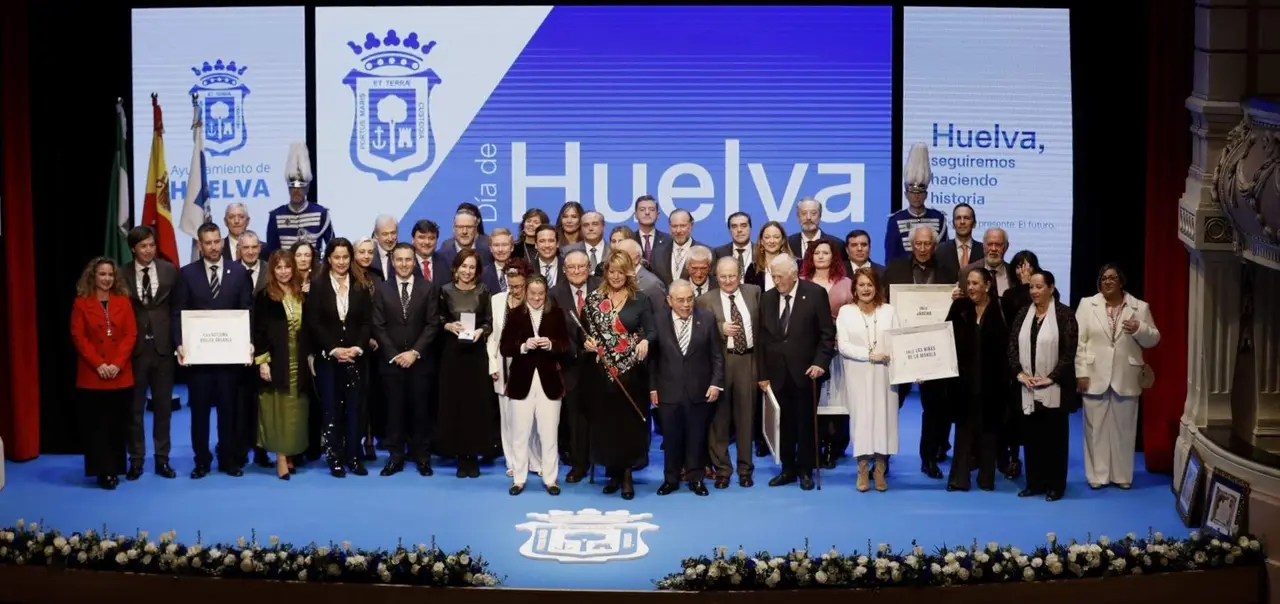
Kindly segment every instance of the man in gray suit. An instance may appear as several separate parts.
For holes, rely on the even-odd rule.
[[[714,316],[720,332],[724,337],[725,355],[725,391],[718,402],[711,424],[708,446],[711,463],[716,472],[715,489],[727,489],[733,470],[728,449],[732,424],[737,452],[736,473],[740,487],[753,486],[752,432],[755,406],[759,398],[756,364],[753,358],[754,330],[759,323],[760,287],[750,284],[741,284],[737,259],[727,255],[717,262],[715,276],[719,288],[704,293],[697,301],[699,308]]]
[[[165,478],[174,478],[176,474],[169,464],[170,442],[171,403],[175,371],[175,365],[169,300],[178,276],[177,268],[166,260],[157,258],[157,245],[155,231],[146,225],[129,230],[127,238],[135,259],[123,268],[122,277],[129,290],[137,325],[137,337],[132,357],[134,380],[134,393],[129,435],[129,468],[126,474],[127,481],[137,480],[143,473],[146,454],[145,411],[149,388],[155,401],[153,414],[154,472]]]
[[[253,291],[255,296],[265,288],[269,280],[269,276],[265,274],[267,267],[261,256],[262,245],[258,236],[254,231],[247,230],[243,232],[237,240],[237,258],[249,274],[250,279],[254,284]]]

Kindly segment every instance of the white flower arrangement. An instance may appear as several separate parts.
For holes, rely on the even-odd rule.
[[[433,543],[406,548],[401,544],[391,551],[353,549],[349,541],[337,546],[320,546],[314,543],[298,548],[271,536],[265,546],[259,543],[254,532],[249,539],[239,538],[235,544],[204,545],[198,534],[195,544],[185,545],[177,541],[176,531],[169,531],[152,540],[146,531],[139,531],[133,536],[88,530],[68,535],[19,519],[15,527],[0,529],[0,564],[42,566],[87,570],[292,581],[399,584],[439,587],[492,587],[500,585],[503,579],[489,570],[489,563],[466,548],[454,553],[445,552]]]
[[[654,582],[659,590],[700,591],[729,591],[836,587],[845,588],[877,588],[897,586],[938,586],[1009,582],[1023,582],[1149,574],[1262,564],[1265,557],[1258,539],[1245,535],[1232,540],[1207,539],[1194,532],[1186,539],[1167,539],[1159,532],[1149,532],[1144,539],[1132,533],[1115,542],[1104,535],[1096,540],[1060,542],[1054,533],[1048,533],[1046,543],[1027,553],[1011,546],[991,542],[981,547],[976,540],[968,547],[943,547],[929,554],[914,541],[909,551],[899,552],[888,544],[868,545],[866,553],[841,554],[834,548],[812,556],[808,546],[779,557],[763,551],[752,555],[740,548],[734,554],[719,546],[708,556],[687,558],[679,571]]]

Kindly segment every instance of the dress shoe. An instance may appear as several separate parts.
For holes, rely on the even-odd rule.
[[[1115,483],[1115,486],[1123,490],[1129,490],[1131,487],[1131,483]]]
[[[363,461],[376,461],[377,457],[376,450],[374,446],[370,444],[366,444],[363,448]]]
[[[330,473],[333,477],[340,478],[345,478],[347,474],[346,470],[342,464],[331,460],[329,464]]]
[[[1040,490],[1035,490],[1030,488],[1026,488],[1018,493],[1018,497],[1024,498],[1036,496],[1045,494],[1045,492]]]
[[[521,484],[516,484],[511,486],[508,491],[509,495],[514,496],[520,495],[525,489],[525,485]]]
[[[797,480],[796,476],[788,472],[784,471],[768,481],[768,485],[771,487],[785,486],[796,482]]]
[[[480,478],[480,471],[479,464],[473,459],[469,464],[467,470],[467,478]]]
[[[283,481],[287,481],[291,480],[291,474],[286,471],[286,473],[282,474],[277,473],[277,477],[278,479]]]
[[[961,491],[962,492],[966,492],[970,489],[966,488],[962,488],[949,483],[946,486],[946,491],[951,492]]]
[[[364,476],[368,475],[368,472],[364,465],[362,460],[358,459],[354,459],[347,464],[348,471],[357,476]]]
[[[766,457],[770,455],[768,447],[766,443],[759,442],[755,444],[754,451],[756,457]]]
[[[432,476],[434,472],[430,463],[430,461],[421,461],[417,463],[417,470],[420,475],[426,477]]]
[[[677,490],[678,486],[669,482],[664,481],[660,486],[657,491],[657,495],[664,496],[669,495]]]
[[[554,484],[548,485],[543,485],[548,494],[552,496],[557,496],[561,494],[561,490],[558,486]]]
[[[689,488],[693,491],[696,496],[704,497],[710,495],[704,481],[699,480],[694,482],[689,483]]]
[[[263,449],[255,447],[254,451],[253,460],[254,464],[259,467],[268,468],[275,466],[269,459],[266,451]]]
[[[1103,489],[1104,485],[1100,483],[1089,483],[1089,487],[1093,490],[1098,490]]]
[[[813,476],[808,475],[804,475],[799,478],[801,489],[805,491],[809,491],[814,489],[816,485]]]
[[[980,482],[977,487],[981,490],[990,492],[995,490],[995,484],[985,484]]]
[[[610,479],[607,483],[602,490],[602,494],[607,495],[612,495],[620,490],[620,482],[616,479]]]
[[[144,472],[143,465],[140,463],[131,465],[130,466],[126,474],[126,480],[131,481],[135,481],[139,479]]]
[[[1046,496],[1046,501],[1050,502],[1054,502],[1060,500],[1063,496],[1063,492],[1053,489],[1047,491]]]
[[[157,475],[167,479],[172,479],[176,477],[176,473],[170,466],[168,462],[156,462],[154,470]]]
[[[749,475],[739,476],[739,486],[743,488],[750,488],[754,486],[753,476]]]
[[[581,482],[587,474],[586,470],[580,468],[574,467],[568,473],[565,479],[566,482],[573,484]]]
[[[1010,480],[1015,480],[1022,476],[1022,462],[1017,458],[1012,458],[1008,465],[1006,475]]]
[[[221,465],[219,468],[220,472],[228,476],[233,477],[242,477],[244,473],[240,466],[234,466],[223,468]]]
[[[727,489],[729,485],[729,478],[722,476],[715,479],[714,487],[717,489]]]
[[[207,466],[197,465],[193,470],[190,475],[190,479],[201,479],[207,476],[210,472],[210,468]]]
[[[118,484],[118,480],[113,476],[98,476],[95,483],[101,488],[105,490],[115,490]]]
[[[403,471],[404,467],[403,460],[392,458],[394,459],[389,460],[380,473],[380,476],[386,477],[391,476]]]
[[[468,469],[463,461],[459,461],[455,474],[456,477],[461,479],[468,477]]]
[[[632,470],[628,470],[623,473],[621,488],[621,498],[625,500],[632,500],[635,496],[632,474]]]
[[[922,462],[921,471],[927,476],[934,479],[940,479],[944,477],[944,475],[938,467],[936,462],[931,461]]]

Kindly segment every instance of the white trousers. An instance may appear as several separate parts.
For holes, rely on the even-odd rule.
[[[512,434],[511,441],[513,484],[525,485],[530,470],[539,472],[545,485],[555,485],[557,481],[559,460],[558,445],[558,432],[561,404],[560,399],[550,399],[545,395],[537,372],[535,371],[528,397],[522,400],[510,399],[509,405],[512,421],[510,427]]]
[[[1088,396],[1083,397],[1085,445],[1085,470],[1087,481],[1092,485],[1120,484],[1129,485],[1133,481],[1136,436],[1140,400],[1136,397],[1124,397],[1110,389],[1100,397]]]

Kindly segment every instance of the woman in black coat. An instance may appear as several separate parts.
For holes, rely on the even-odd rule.
[[[948,491],[968,491],[970,487],[971,464],[976,456],[979,489],[994,490],[997,446],[1007,411],[1007,395],[1010,379],[1005,355],[1008,344],[1008,329],[998,300],[992,296],[993,277],[989,271],[976,269],[967,272],[966,297],[954,301],[947,317],[953,327],[960,375],[951,381],[949,390],[956,428],[955,450],[947,487]]]

